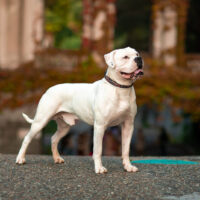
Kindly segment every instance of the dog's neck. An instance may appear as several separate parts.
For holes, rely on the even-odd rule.
[[[109,67],[107,70],[106,75],[111,79],[121,85],[125,86],[129,86],[133,84],[133,80],[125,79],[115,70]]]

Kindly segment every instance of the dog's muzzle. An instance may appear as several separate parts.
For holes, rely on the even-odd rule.
[[[136,57],[134,60],[136,63],[138,67],[138,69],[142,69],[143,65],[142,57]]]

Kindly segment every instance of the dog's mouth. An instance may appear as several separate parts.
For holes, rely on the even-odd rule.
[[[138,69],[133,72],[129,73],[124,72],[120,72],[120,74],[121,74],[123,78],[127,79],[131,79],[136,78],[142,75],[144,75],[144,73],[142,69]]]

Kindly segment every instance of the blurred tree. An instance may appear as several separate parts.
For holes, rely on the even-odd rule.
[[[188,17],[186,33],[186,51],[190,53],[195,53],[200,52],[200,21],[198,20],[200,17],[200,1],[198,0],[190,0],[190,4],[189,8]]]
[[[137,49],[140,49],[148,52],[150,44],[151,28],[151,1],[147,0],[118,0],[117,3],[117,22],[115,32],[115,45],[117,48],[125,46],[131,46]]]
[[[54,46],[58,48],[65,49],[80,49],[81,43],[82,21],[82,1],[80,0],[57,0],[56,2],[53,0],[46,0],[45,15],[45,31],[53,33],[54,37]]]

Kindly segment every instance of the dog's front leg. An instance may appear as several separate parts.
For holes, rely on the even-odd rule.
[[[104,167],[103,167],[101,159],[102,153],[102,144],[105,128],[104,126],[100,125],[99,126],[96,122],[94,125],[94,130],[93,147],[93,157],[95,168],[95,172],[98,173],[103,173],[107,172],[107,169]]]
[[[130,163],[129,154],[130,145],[133,132],[134,128],[133,122],[132,120],[129,120],[125,121],[122,125],[122,157],[124,168],[126,171],[130,172],[134,172],[138,171],[138,169]]]

